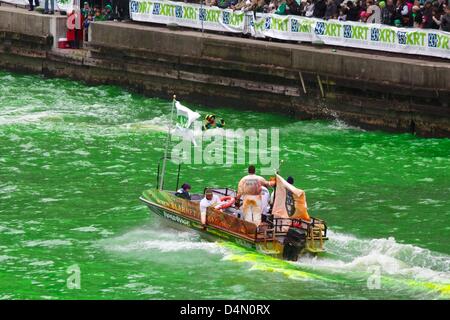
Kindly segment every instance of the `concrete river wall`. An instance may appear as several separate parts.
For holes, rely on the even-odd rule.
[[[55,49],[56,40],[65,34],[65,17],[42,15],[8,7],[0,7],[0,69],[37,73],[49,76],[66,77],[94,84],[117,84],[147,95],[169,98],[174,92],[182,100],[213,106],[228,106],[237,108],[281,113],[300,119],[319,119],[338,118],[356,126],[400,132],[409,132],[432,137],[450,137],[450,62],[442,59],[414,59],[409,56],[389,55],[373,51],[354,52],[323,46],[310,46],[299,44],[271,42],[216,34],[131,23],[107,22],[95,23],[91,25],[89,42],[84,44],[85,50]]]

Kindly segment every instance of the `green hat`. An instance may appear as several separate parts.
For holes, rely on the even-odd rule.
[[[398,19],[394,20],[395,27],[396,26],[398,27],[401,26],[401,20],[399,19]]]
[[[382,9],[386,7],[386,3],[383,1],[382,0],[379,4],[379,7]]]
[[[105,9],[109,9],[112,10],[112,6],[109,4],[108,3],[105,7]]]

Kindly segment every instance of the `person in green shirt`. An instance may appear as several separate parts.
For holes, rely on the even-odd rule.
[[[88,15],[93,13],[93,11],[90,7],[89,3],[86,0],[83,5],[83,8],[81,10],[81,14],[82,14],[84,19],[87,19]]]
[[[287,15],[287,6],[286,1],[282,1],[284,2],[280,3],[276,11],[275,10],[275,14],[280,15]]]
[[[105,7],[104,13],[105,19],[106,20],[111,21],[109,20],[114,20],[114,18],[112,10],[112,6],[109,4],[108,3]]]
[[[106,19],[104,15],[103,15],[101,10],[100,8],[96,8],[95,14],[93,19],[94,23],[96,21],[106,21]]]

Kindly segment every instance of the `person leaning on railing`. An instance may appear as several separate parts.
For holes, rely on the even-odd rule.
[[[302,9],[300,5],[298,4],[296,0],[286,0],[287,5],[288,7],[288,11],[287,9],[288,14],[293,15],[301,15],[302,13]]]
[[[234,10],[250,11],[252,7],[252,1],[250,0],[239,0],[235,5],[231,5],[230,8]]]
[[[323,18],[325,15],[327,7],[325,0],[316,0],[313,13],[313,17],[316,18]]]
[[[415,6],[412,7],[412,13],[413,27],[416,28],[421,28],[422,26],[423,18],[422,13],[419,7],[415,5]]]
[[[435,28],[435,23],[433,19],[433,6],[431,1],[427,0],[424,5],[424,6],[422,10],[423,20],[422,27],[425,28]]]
[[[314,12],[314,4],[313,0],[306,0],[305,5],[304,3],[303,14],[301,15],[304,15],[306,17],[312,17]]]
[[[366,20],[367,23],[374,23],[378,24],[381,23],[381,10],[379,6],[374,3],[374,0],[367,0],[366,5],[367,3],[367,8],[366,15],[367,19]]]
[[[390,25],[393,26],[394,24],[395,11],[395,7],[393,1],[394,0],[386,0],[386,2],[382,1],[379,4],[379,5],[381,9],[381,23],[386,25]]]
[[[447,32],[450,32],[450,7],[447,5],[445,8],[445,14],[442,15],[440,19],[440,29]]]

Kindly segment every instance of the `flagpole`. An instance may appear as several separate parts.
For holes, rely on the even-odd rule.
[[[171,139],[171,131],[174,111],[176,99],[176,95],[173,95],[173,101],[171,111],[171,113],[166,142],[162,167],[161,173],[161,177],[160,181],[159,190],[163,190],[164,178],[166,166],[167,154]]]

